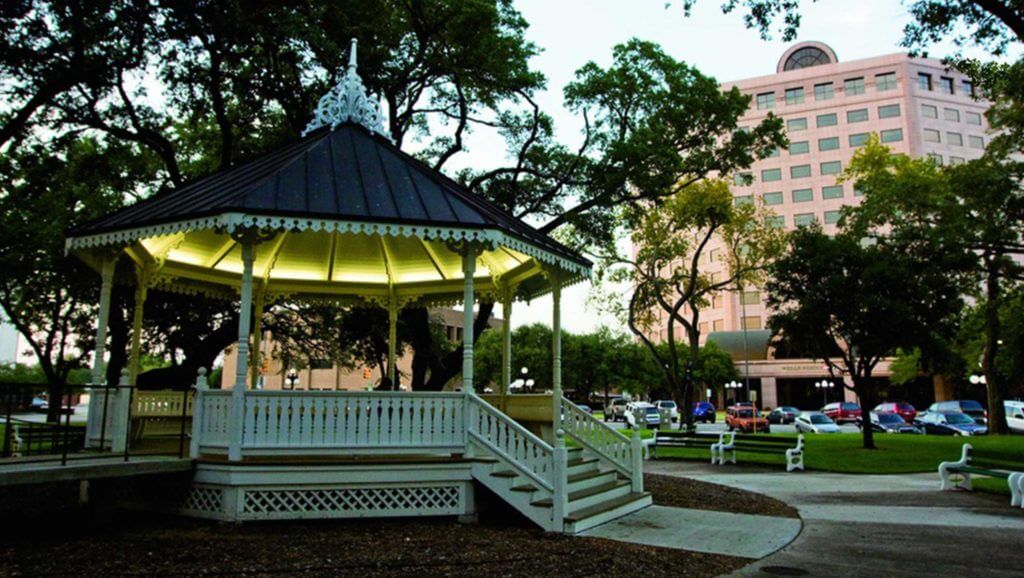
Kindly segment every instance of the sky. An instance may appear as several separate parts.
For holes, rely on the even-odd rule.
[[[548,78],[548,89],[538,97],[538,104],[554,118],[558,138],[571,146],[579,141],[580,121],[562,106],[562,88],[573,79],[574,71],[590,60],[604,67],[611,63],[612,47],[634,37],[658,43],[669,54],[724,82],[773,73],[780,55],[793,43],[810,40],[822,41],[834,49],[841,62],[899,52],[903,26],[912,20],[899,0],[823,0],[802,3],[802,24],[795,42],[763,41],[757,31],[745,29],[741,13],[723,14],[720,9],[721,0],[701,0],[688,19],[677,1],[667,8],[665,0],[519,0],[515,4],[529,25],[526,37],[542,50],[531,64]],[[615,328],[621,325],[616,319],[601,314],[589,301],[590,283],[583,283],[562,291],[562,327],[573,333],[589,332],[603,325]],[[551,297],[544,297],[527,304],[515,304],[512,317],[512,327],[538,322],[551,324]],[[477,135],[462,163],[497,164],[505,153],[499,140]],[[930,47],[928,55],[939,58],[953,53],[951,42]],[[966,56],[985,56],[982,51],[964,50]]]

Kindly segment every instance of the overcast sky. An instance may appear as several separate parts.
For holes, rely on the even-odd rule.
[[[664,0],[520,0],[515,4],[530,25],[527,35],[542,51],[533,64],[548,78],[548,90],[537,99],[541,107],[554,117],[559,138],[569,144],[578,143],[580,122],[562,107],[562,88],[571,80],[576,69],[591,60],[603,66],[610,64],[612,47],[634,37],[655,42],[674,57],[697,66],[702,72],[725,82],[773,73],[779,58],[791,43],[761,40],[757,32],[744,28],[741,13],[721,14],[721,0],[701,0],[691,17],[685,18],[677,2],[666,9]],[[814,3],[804,1],[802,25],[796,42],[808,40],[822,41],[833,48],[841,62],[898,52],[903,27],[910,19],[899,0],[821,0]],[[617,326],[617,321],[601,316],[588,302],[590,284],[581,284],[563,292],[563,327],[572,332],[588,332],[602,325]],[[497,164],[504,152],[500,142],[478,135],[471,143],[472,151],[462,159],[463,163]],[[513,316],[513,327],[535,322],[550,323],[551,301],[548,296],[527,305],[516,305]],[[930,56],[941,58],[952,52],[952,44],[930,48]],[[968,50],[967,55],[985,56],[979,52]]]

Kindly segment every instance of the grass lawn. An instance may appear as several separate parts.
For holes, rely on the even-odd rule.
[[[885,474],[929,472],[937,471],[939,462],[959,459],[963,443],[970,442],[973,447],[991,449],[1009,453],[1024,454],[1024,436],[987,436],[966,438],[940,436],[881,434],[875,435],[876,450],[866,450],[862,448],[862,437],[860,433],[845,434],[805,435],[805,465],[809,469],[842,473]],[[704,461],[708,460],[708,450],[666,448],[658,452],[659,457],[689,459]],[[736,455],[739,463],[756,463],[783,466],[783,457],[778,455],[740,452]],[[770,436],[776,438],[796,438],[795,434],[780,434]]]

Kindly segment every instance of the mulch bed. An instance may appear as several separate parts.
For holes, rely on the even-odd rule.
[[[770,516],[798,518],[797,510],[778,500],[764,495],[716,484],[686,478],[664,475],[644,474],[644,489],[651,492],[655,504],[676,507]]]
[[[508,509],[493,503],[483,511],[479,524],[461,524],[449,519],[351,520],[230,524],[122,511],[105,524],[97,524],[72,504],[78,487],[59,484],[51,488],[5,488],[0,497],[0,516],[16,523],[0,529],[0,576],[146,575],[325,576],[357,574],[361,577],[408,575],[429,576],[575,576],[632,575],[640,571],[646,576],[711,576],[727,574],[752,562],[748,559],[629,544],[595,538],[572,537],[542,532]],[[644,479],[657,504],[770,515],[795,516],[795,511],[774,499],[712,484],[668,476],[648,475]]]

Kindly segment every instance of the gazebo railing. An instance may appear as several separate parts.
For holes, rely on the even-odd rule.
[[[531,480],[547,491],[554,491],[556,484],[556,472],[553,447],[476,395],[472,394],[468,396],[469,408],[469,422],[467,433],[470,440],[480,445],[520,475]]]
[[[241,441],[241,455],[311,455],[377,453],[463,453],[465,445],[464,395],[456,393],[428,392],[345,392],[246,391],[245,396]],[[231,446],[230,413],[232,401],[231,391],[205,391],[200,394],[201,404],[197,431],[198,450],[223,450]]]
[[[563,397],[560,401],[563,431],[572,439],[623,474],[632,481],[635,491],[642,491],[642,446],[638,432],[634,431],[633,437],[627,437],[578,407],[575,403]]]

